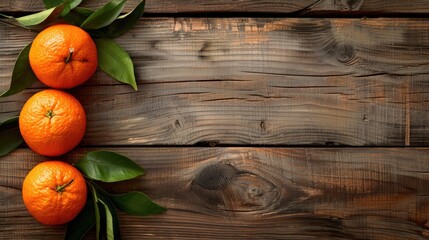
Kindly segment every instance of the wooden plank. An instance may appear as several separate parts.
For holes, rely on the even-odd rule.
[[[247,13],[278,13],[280,14],[297,13],[301,15],[325,13],[332,17],[333,11],[342,14],[377,14],[381,15],[387,13],[429,13],[429,2],[426,0],[411,0],[407,1],[399,0],[321,0],[303,0],[299,1],[291,0],[275,0],[265,1],[247,0],[235,1],[231,5],[231,1],[225,0],[208,1],[200,0],[189,1],[185,0],[165,0],[161,1],[153,0],[147,0],[146,5],[145,12],[150,14],[171,13],[211,13],[218,14],[228,12],[236,13],[240,12]],[[13,12],[29,12],[40,11],[44,9],[41,0],[36,1],[16,0],[12,1],[0,1],[0,11]],[[82,7],[98,8],[109,1],[92,0],[83,2]],[[130,11],[141,1],[139,0],[129,0],[124,11]]]
[[[190,144],[213,142],[223,144],[281,144],[298,145],[302,144],[369,145],[427,145],[429,141],[427,123],[429,119],[428,103],[429,43],[429,20],[418,19],[229,19],[145,18],[131,31],[117,40],[130,54],[134,61],[140,91],[135,92],[127,86],[117,84],[107,76],[99,72],[85,85],[72,91],[84,105],[88,114],[88,131],[83,144],[87,146],[95,145]],[[14,61],[20,49],[33,39],[36,34],[5,25],[0,25],[0,89],[6,89],[9,83]],[[18,114],[25,100],[33,93],[43,88],[41,84],[35,84],[33,89],[15,96],[0,99],[0,119]]]
[[[384,145],[389,146],[410,145],[427,145],[429,141],[427,123],[429,119],[427,77],[429,73],[429,20],[420,19],[231,19],[145,18],[129,33],[116,40],[130,53],[134,61],[140,91],[134,92],[127,86],[117,84],[107,76],[99,72],[85,85],[72,91],[82,102],[88,113],[88,131],[83,144],[88,145],[194,144],[202,142],[211,142],[223,144],[278,144],[299,145],[303,144],[332,145]],[[9,83],[14,61],[20,49],[32,40],[35,34],[6,25],[0,25],[0,89],[6,89]],[[16,115],[28,97],[43,88],[41,84],[35,84],[33,89],[15,96],[0,99],[0,119]]]
[[[427,131],[429,130],[428,124],[429,120],[428,116],[429,108],[429,93],[427,87],[429,87],[429,82],[426,78],[419,81],[414,81],[414,77],[409,77],[408,88],[412,90],[410,90],[410,94],[406,96],[407,105],[410,110],[410,118],[409,123],[411,127],[410,130],[410,141],[411,145],[420,145],[420,146],[429,144],[429,140]]]
[[[335,239],[428,239],[429,201],[429,148],[335,148],[329,149],[309,148],[110,148],[129,157],[148,170],[145,176],[131,181],[110,185],[109,192],[120,192],[136,190],[145,192],[157,202],[167,207],[168,211],[164,214],[144,219],[121,215],[123,239],[140,239],[144,237],[156,239]],[[60,239],[65,227],[49,227],[38,224],[28,214],[21,199],[21,184],[27,172],[44,158],[25,149],[21,149],[0,160],[0,239]],[[92,149],[78,149],[64,158],[72,163]]]

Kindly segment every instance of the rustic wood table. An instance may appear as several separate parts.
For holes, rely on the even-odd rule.
[[[429,239],[429,17],[429,0],[273,0],[269,1],[243,0],[163,0],[147,0],[145,15],[133,29],[116,40],[133,58],[139,91],[115,81],[99,70],[88,83],[69,91],[81,101],[87,112],[88,124],[86,135],[80,146],[61,158],[72,163],[90,150],[99,149],[119,152],[138,162],[148,172],[145,176],[123,183],[114,184],[109,190],[115,192],[137,190],[145,192],[156,202],[168,208],[167,213],[144,218],[120,214],[122,239]],[[39,224],[27,213],[21,197],[21,184],[29,169],[46,159],[23,147],[0,159],[0,239],[61,239],[66,226],[49,227]],[[0,91],[8,88],[15,60],[20,50],[34,38],[35,33],[5,24],[0,24]],[[0,99],[0,119],[16,116],[29,96],[45,88],[41,83],[36,83],[20,94]],[[42,1],[1,0],[0,12],[19,15],[43,10]],[[98,8],[107,1],[84,1],[83,6]],[[129,0],[125,11],[131,10],[139,1]],[[87,239],[96,238],[91,231]]]

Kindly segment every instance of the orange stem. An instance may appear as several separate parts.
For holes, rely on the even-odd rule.
[[[60,193],[64,192],[65,188],[71,184],[74,180],[73,178],[72,180],[64,185],[60,186],[57,186],[55,190],[55,191],[60,192],[62,192]]]
[[[74,51],[74,48],[69,48],[69,54],[67,58],[65,59],[65,63],[67,63],[71,61],[72,55]]]

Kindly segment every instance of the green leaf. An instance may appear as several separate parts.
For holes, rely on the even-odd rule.
[[[108,194],[109,197],[113,202],[118,209],[128,214],[142,216],[147,216],[161,213],[167,210],[166,209],[158,205],[151,200],[148,196],[141,192],[135,192],[131,192],[123,194],[118,195],[114,194]]]
[[[94,184],[92,184],[95,189],[97,193],[97,202],[101,204],[104,208],[105,212],[105,217],[106,223],[105,221],[106,229],[106,235],[108,240],[116,240],[120,239],[120,232],[119,219],[117,215],[115,205],[114,205],[106,194],[106,192],[97,185],[93,183]]]
[[[124,156],[117,153],[105,151],[95,151],[87,154],[74,165],[85,174],[88,178],[105,182],[114,182],[126,180],[135,178],[144,174],[144,170],[138,165],[134,162],[128,158]]]
[[[97,10],[92,14],[82,23],[81,28],[85,29],[86,30],[94,29],[98,29],[106,26],[112,23],[119,15],[122,11],[125,5],[126,1],[127,0],[112,0],[112,1],[108,3],[99,9]]]
[[[93,12],[94,14],[94,10],[86,8],[80,7],[76,7],[75,9],[71,10],[68,14],[63,17],[68,23],[73,25],[80,26]]]
[[[43,0],[44,4],[46,8],[50,8],[55,7],[63,3],[68,3],[71,9],[72,9],[78,6],[82,1],[83,0]]]
[[[88,8],[80,7],[75,7],[77,8],[73,9],[75,12],[87,18],[96,11],[93,10]]]
[[[4,97],[12,95],[18,93],[22,91],[28,87],[34,82],[38,80],[36,76],[32,70],[29,61],[29,53],[32,43],[30,43],[21,51],[15,63],[14,68],[12,74],[12,78],[10,86],[8,90],[0,94],[0,97]]]
[[[61,14],[61,16],[63,16],[67,15],[70,11],[72,9],[78,6],[82,1],[83,0],[46,0],[42,1],[44,2],[46,8],[51,8],[55,7],[64,3],[64,8]]]
[[[67,0],[69,1],[65,1],[69,3],[70,9],[73,9],[77,7],[82,1],[83,0]]]
[[[43,0],[44,4],[47,9],[57,6],[63,3],[65,1],[61,0]]]
[[[97,47],[98,61],[98,67],[104,72],[116,80],[120,82],[125,83],[131,85],[137,91],[137,86],[135,77],[134,72],[134,68],[133,63],[130,57],[126,51],[111,39],[103,38],[98,39],[94,39],[95,43]]]
[[[109,38],[115,38],[120,36],[132,28],[139,21],[143,14],[145,5],[145,1],[141,1],[139,5],[130,12],[126,14],[119,16],[117,19],[107,26],[100,29],[91,31],[91,34],[96,35],[94,36]]]
[[[43,26],[50,23],[54,22],[61,14],[64,10],[65,4],[62,4],[55,7],[36,13],[14,19],[24,26],[27,27],[34,26],[32,27],[39,26]]]
[[[104,206],[106,219],[106,235],[108,240],[113,240],[115,239],[114,236],[113,217],[112,214],[109,208],[106,203],[102,202],[104,201],[99,200],[100,203]]]
[[[106,217],[106,235],[108,240],[114,240],[113,220],[113,219],[112,215],[108,207],[105,203],[101,201],[102,204],[104,205]]]
[[[14,117],[7,120],[2,123],[0,123],[0,156],[4,156],[11,152],[24,142],[20,132],[19,127],[18,117]]]
[[[67,226],[66,232],[65,235],[64,240],[78,240],[83,239],[83,238],[87,233],[95,224],[95,212],[93,198],[88,198],[85,206],[82,210]]]
[[[94,186],[90,182],[89,187],[91,189],[92,197],[93,201],[92,202],[94,210],[95,216],[94,215],[95,219],[96,235],[96,240],[99,240],[100,238],[100,214],[97,202],[98,202],[98,199],[97,192]]]

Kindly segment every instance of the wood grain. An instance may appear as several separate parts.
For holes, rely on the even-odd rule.
[[[123,239],[139,239],[143,237],[151,239],[361,239],[426,239],[429,233],[427,225],[429,218],[429,148],[336,148],[327,149],[309,148],[115,148],[110,149],[128,156],[146,169],[148,175],[131,181],[105,186],[112,192],[122,192],[134,190],[143,191],[169,210],[164,214],[147,218],[141,218],[121,215]],[[49,227],[40,225],[28,215],[21,199],[21,184],[27,172],[44,158],[25,149],[21,149],[0,160],[0,239],[58,239],[63,235],[64,227]],[[78,149],[64,157],[72,163],[92,149]]]
[[[254,0],[243,0],[237,1],[219,0],[213,1],[196,0],[192,1],[182,0],[165,0],[161,1],[153,0],[147,0],[146,5],[145,12],[150,14],[175,13],[196,13],[200,14],[207,13],[215,13],[219,14],[227,12],[238,13],[238,12],[249,13],[278,13],[282,14],[295,13],[301,15],[326,13],[331,17],[334,11],[341,14],[354,13],[366,14],[371,13],[381,15],[388,13],[429,13],[429,5],[427,0],[410,0],[406,1],[400,0],[303,0],[299,1],[291,0],[262,0],[258,1]],[[0,11],[13,12],[25,12],[42,11],[44,7],[41,0],[36,1],[16,0],[8,0],[4,1],[0,1]],[[99,0],[83,1],[82,7],[98,8],[109,2]],[[140,1],[138,0],[129,0],[124,11],[131,11]]]
[[[85,85],[72,91],[86,108],[88,115],[88,130],[83,144],[87,146],[102,145],[131,145],[154,144],[158,145],[212,143],[224,144],[349,145],[357,146],[370,145],[396,146],[413,145],[427,145],[429,141],[427,123],[429,119],[428,104],[429,96],[427,78],[429,71],[429,19],[248,19],[150,18],[143,20],[131,31],[117,40],[130,54],[133,59],[140,90],[135,92],[129,86],[118,84],[105,75],[99,72]],[[0,89],[6,89],[9,84],[14,61],[20,49],[33,39],[36,34],[6,25],[0,25]],[[17,114],[29,96],[44,87],[38,83],[30,90],[15,96],[0,99],[0,120]]]

